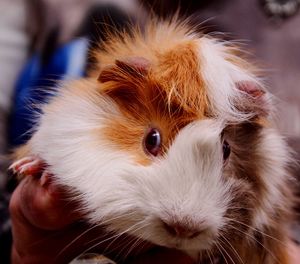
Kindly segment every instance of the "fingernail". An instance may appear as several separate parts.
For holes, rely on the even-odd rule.
[[[14,174],[18,173],[17,172],[15,164],[14,163],[10,165],[7,170],[12,172]]]

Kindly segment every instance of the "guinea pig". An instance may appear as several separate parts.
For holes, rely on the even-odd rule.
[[[194,31],[186,21],[153,21],[143,30],[136,29],[130,34],[113,35],[102,47],[93,52],[98,65],[88,77],[63,83],[58,93],[44,106],[35,131],[29,141],[18,152],[18,160],[11,166],[23,173],[42,162],[47,165],[46,170],[53,175],[56,183],[74,191],[74,199],[78,199],[87,222],[93,224],[105,223],[106,231],[118,234],[126,234],[154,244],[183,251],[203,262],[210,256],[222,263],[236,263],[259,264],[288,263],[288,225],[291,217],[292,195],[288,166],[291,161],[290,150],[274,124],[274,108],[273,97],[266,89],[255,67],[246,60],[239,48],[228,42]]]

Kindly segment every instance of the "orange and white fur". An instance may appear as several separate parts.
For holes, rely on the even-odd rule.
[[[212,258],[219,263],[236,263],[259,264],[288,263],[288,251],[286,246],[291,208],[291,189],[289,185],[290,178],[287,167],[291,159],[287,145],[273,124],[273,114],[272,97],[255,74],[255,68],[242,58],[238,49],[229,43],[192,31],[187,22],[167,21],[149,23],[145,30],[137,30],[130,35],[112,36],[102,49],[94,52],[98,64],[89,77],[63,84],[58,94],[45,105],[36,130],[29,142],[18,151],[19,157],[12,167],[24,174],[42,161],[57,184],[65,186],[74,192],[74,199],[78,199],[87,221],[93,224],[105,223],[107,230],[117,233],[126,233],[155,244],[181,250],[204,262]]]

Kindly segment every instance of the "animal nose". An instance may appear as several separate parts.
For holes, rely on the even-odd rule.
[[[191,239],[196,237],[202,233],[202,230],[190,227],[190,226],[180,223],[169,223],[163,222],[164,227],[167,231],[167,232],[173,236],[184,238],[188,238]]]

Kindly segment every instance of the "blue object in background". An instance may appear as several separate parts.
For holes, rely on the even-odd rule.
[[[9,142],[11,146],[17,146],[27,141],[30,137],[34,128],[34,124],[37,122],[40,105],[46,102],[50,95],[57,89],[59,89],[59,81],[69,79],[75,79],[84,76],[87,58],[88,44],[88,39],[84,38],[73,41],[56,49],[50,58],[46,63],[43,63],[40,54],[34,54],[26,64],[17,82],[14,100],[13,104],[14,108],[11,115],[9,131]]]

